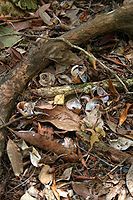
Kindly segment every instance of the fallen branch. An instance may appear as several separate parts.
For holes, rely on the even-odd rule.
[[[86,83],[75,85],[67,85],[51,87],[45,87],[34,89],[29,90],[31,91],[26,91],[25,95],[32,92],[34,94],[43,97],[53,97],[59,94],[64,94],[66,96],[71,94],[80,93],[84,93],[88,94],[93,88],[97,86],[101,86],[106,89],[108,89],[108,80],[103,80],[105,81],[93,82]],[[113,85],[120,90],[123,89],[122,85],[116,80],[112,80]],[[123,81],[126,83],[127,87],[132,88],[133,84],[133,79],[127,79]]]
[[[72,162],[76,162],[80,160],[79,159],[78,155],[69,149],[66,148],[61,144],[54,140],[48,139],[47,136],[42,135],[38,133],[36,133],[32,131],[28,132],[30,131],[20,131],[18,132],[14,132],[16,135],[29,143],[38,147],[44,150],[53,152],[54,153],[60,156],[66,161]]]

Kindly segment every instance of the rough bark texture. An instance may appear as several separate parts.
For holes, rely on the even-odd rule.
[[[71,42],[79,45],[80,44],[87,42],[90,38],[93,38],[99,35],[102,35],[106,33],[117,31],[125,32],[126,33],[132,38],[133,36],[133,4],[130,5],[125,7],[122,7],[118,9],[102,15],[97,15],[96,18],[83,24],[77,28],[70,31],[63,35],[63,37],[67,39]]]
[[[11,111],[15,102],[16,97],[21,93],[30,79],[43,68],[47,66],[50,60],[52,60],[60,63],[65,63],[66,61],[71,63],[76,61],[77,56],[70,53],[73,53],[68,49],[68,45],[62,42],[52,41],[42,41],[38,46],[31,50],[30,56],[28,61],[24,61],[17,67],[12,70],[9,75],[2,80],[0,84],[0,107],[1,105],[0,114],[0,125],[8,120]],[[78,27],[72,30],[61,36],[62,37],[68,40],[72,43],[79,45],[86,42],[91,38],[93,38],[99,35],[114,31],[124,31],[132,37],[133,35],[133,5],[120,8],[110,13],[102,15],[97,16],[96,18],[91,21],[89,21]],[[4,139],[0,140],[1,146],[4,146]],[[4,129],[0,134],[0,138],[3,138]],[[0,155],[3,150],[1,147]]]
[[[91,82],[82,84],[62,86],[50,87],[48,88],[47,86],[46,88],[42,87],[41,88],[33,89],[27,92],[26,95],[29,95],[30,92],[37,95],[41,97],[53,97],[59,94],[63,94],[67,96],[68,95],[78,93],[84,93],[88,94],[94,87],[99,85],[106,89],[108,89],[109,81],[107,80],[103,80],[105,81],[95,82]],[[115,80],[112,80],[115,87],[119,89],[123,89],[121,83]],[[129,88],[133,86],[133,79],[126,79],[128,80],[124,80],[124,81]]]

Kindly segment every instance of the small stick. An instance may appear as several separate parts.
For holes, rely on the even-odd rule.
[[[6,123],[3,122],[3,125],[0,126],[0,129],[7,127],[12,124],[16,122],[21,120],[22,119],[30,119],[39,115],[47,115],[44,113],[35,113],[31,115],[26,116],[28,115],[24,116],[21,116]]]

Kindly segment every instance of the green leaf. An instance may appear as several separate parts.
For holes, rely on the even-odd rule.
[[[13,45],[21,40],[21,36],[16,35],[14,34],[18,34],[18,32],[13,30],[12,28],[4,27],[5,26],[0,26],[0,34],[1,46],[0,44],[1,48],[10,47],[14,46]]]

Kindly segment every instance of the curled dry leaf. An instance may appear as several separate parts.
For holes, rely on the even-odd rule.
[[[15,175],[15,176],[19,176],[23,171],[23,167],[22,156],[17,145],[10,139],[9,138],[7,145],[7,153],[13,169],[13,171]]]
[[[70,180],[71,175],[72,173],[72,169],[74,168],[71,167],[66,169],[65,170],[62,175],[61,178],[63,180]]]
[[[94,99],[90,99],[87,103],[85,109],[86,111],[90,111],[96,108],[96,106],[101,104],[101,99],[92,98]]]
[[[50,186],[48,185],[47,184],[43,190],[43,194],[46,199],[47,200],[57,200],[53,193],[53,191],[52,191]]]
[[[121,150],[125,150],[132,146],[133,146],[133,141],[130,139],[122,137],[118,137],[118,139],[113,141],[114,140],[110,141],[110,145],[115,148]]]
[[[99,142],[99,137],[97,133],[97,131],[96,133],[93,129],[89,129],[90,133],[91,131],[90,143],[91,147],[90,148],[91,150],[95,142]]]
[[[113,81],[109,80],[109,89],[111,93],[112,96],[116,98],[112,101],[117,101],[115,102],[119,101],[120,96],[116,88],[112,82]]]
[[[52,185],[51,188],[55,197],[56,197],[56,200],[61,200],[60,197],[59,193],[57,191],[56,181],[54,180]]]
[[[26,191],[24,195],[19,199],[22,200],[37,200],[37,198],[35,197],[33,197]]]
[[[38,177],[41,183],[45,185],[46,184],[52,183],[53,179],[53,173],[51,173],[51,169],[49,165],[44,165],[41,170],[39,174],[39,177]]]
[[[74,98],[72,99],[68,101],[67,100],[66,107],[70,110],[77,111],[81,111],[82,106],[80,100],[76,98]]]
[[[78,83],[80,83],[80,79],[84,84],[86,82],[88,77],[87,76],[87,70],[86,66],[82,65],[77,65],[73,66],[71,70],[71,74],[72,76],[73,82]]]
[[[96,91],[98,96],[99,96],[103,103],[107,103],[107,102],[109,99],[108,93],[101,87],[97,86],[99,87],[96,87]],[[94,91],[95,93],[95,90]]]
[[[38,167],[39,163],[39,162],[41,159],[41,157],[38,151],[33,147],[32,146],[32,151],[30,152],[30,156],[31,164],[32,162],[33,166]]]
[[[33,186],[31,186],[20,199],[21,200],[37,200],[39,196],[39,190],[38,190]]]
[[[124,182],[122,179],[118,184],[111,188],[110,187],[110,191],[106,196],[106,200],[112,200],[120,193],[121,189],[124,184]]]
[[[51,4],[47,4],[47,6],[45,5],[41,6],[38,10],[38,13],[41,18],[45,24],[51,26],[53,24],[51,20],[51,18],[46,11],[50,5]]]
[[[41,73],[39,76],[40,80],[39,81],[40,85],[45,86],[49,86],[54,85],[55,81],[55,77],[54,74],[48,72],[46,73]]]
[[[22,114],[24,116],[30,116],[34,114],[34,110],[35,104],[34,102],[27,102],[21,101],[23,102],[19,102],[17,105],[17,108],[18,112]]]

